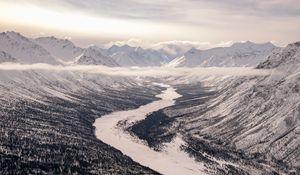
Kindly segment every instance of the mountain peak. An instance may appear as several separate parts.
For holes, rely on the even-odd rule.
[[[40,63],[57,64],[56,60],[45,48],[38,44],[32,39],[26,37],[17,32],[12,31],[8,31],[8,32],[1,33],[0,44],[0,50],[5,52],[11,56],[11,57],[15,58],[20,61],[20,63],[32,64],[33,63]]]
[[[289,65],[294,64],[292,63],[296,60],[299,60],[300,56],[300,41],[297,42],[293,43],[292,43],[286,46],[286,47],[279,50],[279,49],[275,52],[268,56],[266,60],[260,63],[257,67],[259,69],[270,69],[278,67],[282,65],[288,64]]]
[[[103,55],[102,51],[101,53],[101,48],[97,48],[99,47],[92,45],[94,46],[90,46],[84,50],[83,54],[80,56],[76,62],[77,64],[86,65],[103,65],[111,67],[118,66],[118,65],[113,59],[113,58]]]
[[[14,31],[6,31],[8,32],[3,32],[9,35],[10,35],[23,36],[19,33]]]
[[[113,45],[108,49],[108,53],[110,54],[120,52],[131,52],[135,51],[135,48],[130,46],[126,44],[124,45]]]
[[[71,42],[70,40],[66,39],[58,38],[54,36],[49,36],[51,37],[40,37],[35,39],[34,41],[46,49],[53,55],[63,61],[68,61],[66,62],[73,61],[74,61],[76,57],[78,57],[81,53],[82,55],[83,49],[79,47],[78,47]]]
[[[40,37],[35,39],[36,41],[46,43],[58,43],[62,44],[75,46],[70,40],[66,39],[58,38],[54,36],[49,36],[51,37]]]
[[[300,41],[299,41],[297,42],[295,42],[290,44],[289,43],[287,47],[300,47]]]
[[[257,44],[250,41],[245,41],[247,42],[236,42],[230,47],[241,47],[254,45]]]
[[[185,53],[192,54],[199,52],[199,51],[201,51],[195,48],[192,48]]]
[[[126,44],[122,45],[115,44],[110,47],[111,48],[130,48],[130,46]]]
[[[258,47],[262,46],[271,47],[277,47],[269,41],[270,42],[260,43],[255,43],[251,41],[247,41],[245,42],[238,42],[234,43],[231,47],[245,47],[260,46]]]
[[[94,45],[91,45],[87,47],[84,51],[84,53],[93,52],[97,52],[99,55],[99,52],[102,56],[101,49],[100,48]]]
[[[2,32],[1,35],[4,36],[5,36],[12,39],[16,40],[20,40],[29,41],[29,39],[17,32],[13,31],[9,31],[5,32]]]
[[[255,44],[255,43],[248,40],[245,42],[244,43],[244,44],[249,45]]]

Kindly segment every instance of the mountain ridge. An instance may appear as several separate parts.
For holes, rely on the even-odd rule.
[[[254,43],[250,41],[242,42],[237,42],[229,47],[218,47],[204,50],[200,50],[193,47],[187,51],[182,51],[188,47],[181,48],[168,44],[167,47],[176,51],[172,54],[160,47],[146,49],[139,46],[133,47],[126,44],[122,45],[113,45],[109,48],[106,49],[95,46],[94,47],[90,46],[86,48],[82,48],[77,46],[71,41],[67,39],[63,39],[52,36],[47,37],[31,38],[26,37],[14,31],[4,32],[0,34],[0,50],[9,54],[16,59],[15,61],[20,63],[27,64],[41,63],[66,65],[71,64],[95,64],[97,65],[102,64],[108,66],[117,66],[130,67],[134,66],[143,67],[157,67],[161,66],[166,67],[246,67],[255,67],[275,50],[280,49],[269,42],[265,43]],[[99,53],[87,56],[86,54],[91,54],[92,49],[93,50]],[[182,53],[184,55],[174,58]]]
[[[169,63],[164,66],[169,67],[251,67],[255,66],[265,59],[268,55],[272,53],[277,47],[270,42],[258,44],[248,41],[243,43],[239,42],[235,43],[229,47],[218,47],[205,50],[201,50],[193,48],[188,51],[181,57],[176,58]]]
[[[0,50],[1,50],[9,54],[13,57],[19,60],[20,63],[30,64],[37,63],[58,64],[57,60],[50,54],[51,53],[41,46],[37,44],[28,38],[24,36],[19,33],[12,31],[8,31],[10,32],[4,32],[0,33]]]
[[[84,49],[79,47],[75,46],[76,45],[69,40],[67,39],[62,39],[52,36],[50,37],[41,37],[34,39],[35,42],[42,46],[50,52],[51,54],[65,62],[72,61],[82,53]]]

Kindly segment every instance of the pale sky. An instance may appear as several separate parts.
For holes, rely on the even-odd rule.
[[[116,41],[129,40],[133,38],[137,38],[144,41],[155,42],[171,41],[175,40],[180,41],[189,41],[205,43],[224,43],[232,41],[244,41],[248,40],[256,42],[264,42],[271,41],[279,45],[283,45],[300,40],[300,0],[188,0],[12,0],[0,0],[0,31],[7,31],[13,30],[30,37],[46,36],[53,35],[59,37],[67,37],[72,39],[77,44],[82,45],[102,43],[110,41]]]

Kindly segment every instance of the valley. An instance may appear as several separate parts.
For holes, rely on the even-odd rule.
[[[300,175],[300,0],[211,0],[24,0],[0,0],[0,175]]]
[[[169,106],[174,105],[175,99],[181,96],[176,93],[174,88],[164,85],[167,89],[157,96],[161,99],[140,107],[136,109],[127,111],[123,111],[117,112],[100,117],[102,118],[97,119],[94,125],[96,128],[96,134],[97,138],[110,145],[122,151],[124,154],[129,156],[141,164],[149,167],[163,174],[196,174],[203,173],[203,169],[202,165],[197,163],[185,153],[180,150],[180,144],[183,143],[180,137],[175,138],[174,140],[166,145],[164,150],[160,152],[154,150],[150,148],[139,140],[123,130],[134,123],[145,118],[145,116],[153,111]]]
[[[293,43],[283,48],[276,47],[270,43],[260,44],[249,42],[237,43],[232,46],[205,50],[192,49],[180,54],[169,55],[160,49],[146,49],[127,46],[112,46],[108,49],[92,46],[81,48],[69,41],[53,37],[29,38],[15,32],[2,32],[0,36],[0,105],[0,174],[173,174],[259,174],[264,175],[285,174],[289,175],[299,174],[300,168],[299,132],[300,114],[299,74],[300,70],[300,42]]]

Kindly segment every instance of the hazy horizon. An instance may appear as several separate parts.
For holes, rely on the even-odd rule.
[[[138,1],[134,0],[124,1],[117,1],[89,0],[85,1],[73,0],[52,1],[48,0],[42,1],[32,0],[2,1],[0,3],[0,20],[1,22],[0,31],[17,31],[29,37],[53,36],[70,39],[79,46],[86,46],[90,44],[95,44],[99,45],[110,42],[136,42],[144,45],[163,42],[180,41],[190,42],[208,48],[216,46],[226,46],[231,43],[239,41],[245,41],[249,40],[258,43],[271,42],[279,46],[283,46],[289,43],[297,41],[300,37],[300,33],[296,30],[300,27],[300,2],[295,0],[282,1],[282,0],[259,1],[255,0],[250,1],[236,2],[231,0],[221,1],[217,0],[208,2],[204,1],[183,0],[151,1],[146,0]]]
[[[202,42],[198,41],[189,41],[179,40],[156,42],[151,42],[146,40],[142,40],[137,38],[132,38],[127,40],[119,41],[103,41],[99,43],[88,43],[84,45],[81,44],[73,40],[71,39],[73,38],[68,37],[53,35],[33,36],[29,36],[25,34],[15,30],[11,30],[9,31],[0,31],[0,32],[7,33],[11,32],[18,33],[23,36],[28,38],[35,39],[46,37],[55,37],[56,39],[60,39],[64,40],[65,39],[70,41],[77,46],[83,48],[87,48],[91,46],[96,46],[105,49],[107,49],[115,45],[120,47],[123,46],[127,45],[131,47],[141,47],[145,49],[152,49],[156,50],[163,49],[170,49],[174,46],[176,46],[185,52],[193,48],[202,50],[206,50],[221,47],[230,47],[236,43],[242,43],[251,42],[257,44],[265,44],[270,43],[276,46],[277,47],[285,47],[285,45],[282,45],[278,43],[272,41],[262,42],[254,42],[250,40],[244,41],[228,41],[226,42],[222,41],[219,43]]]

